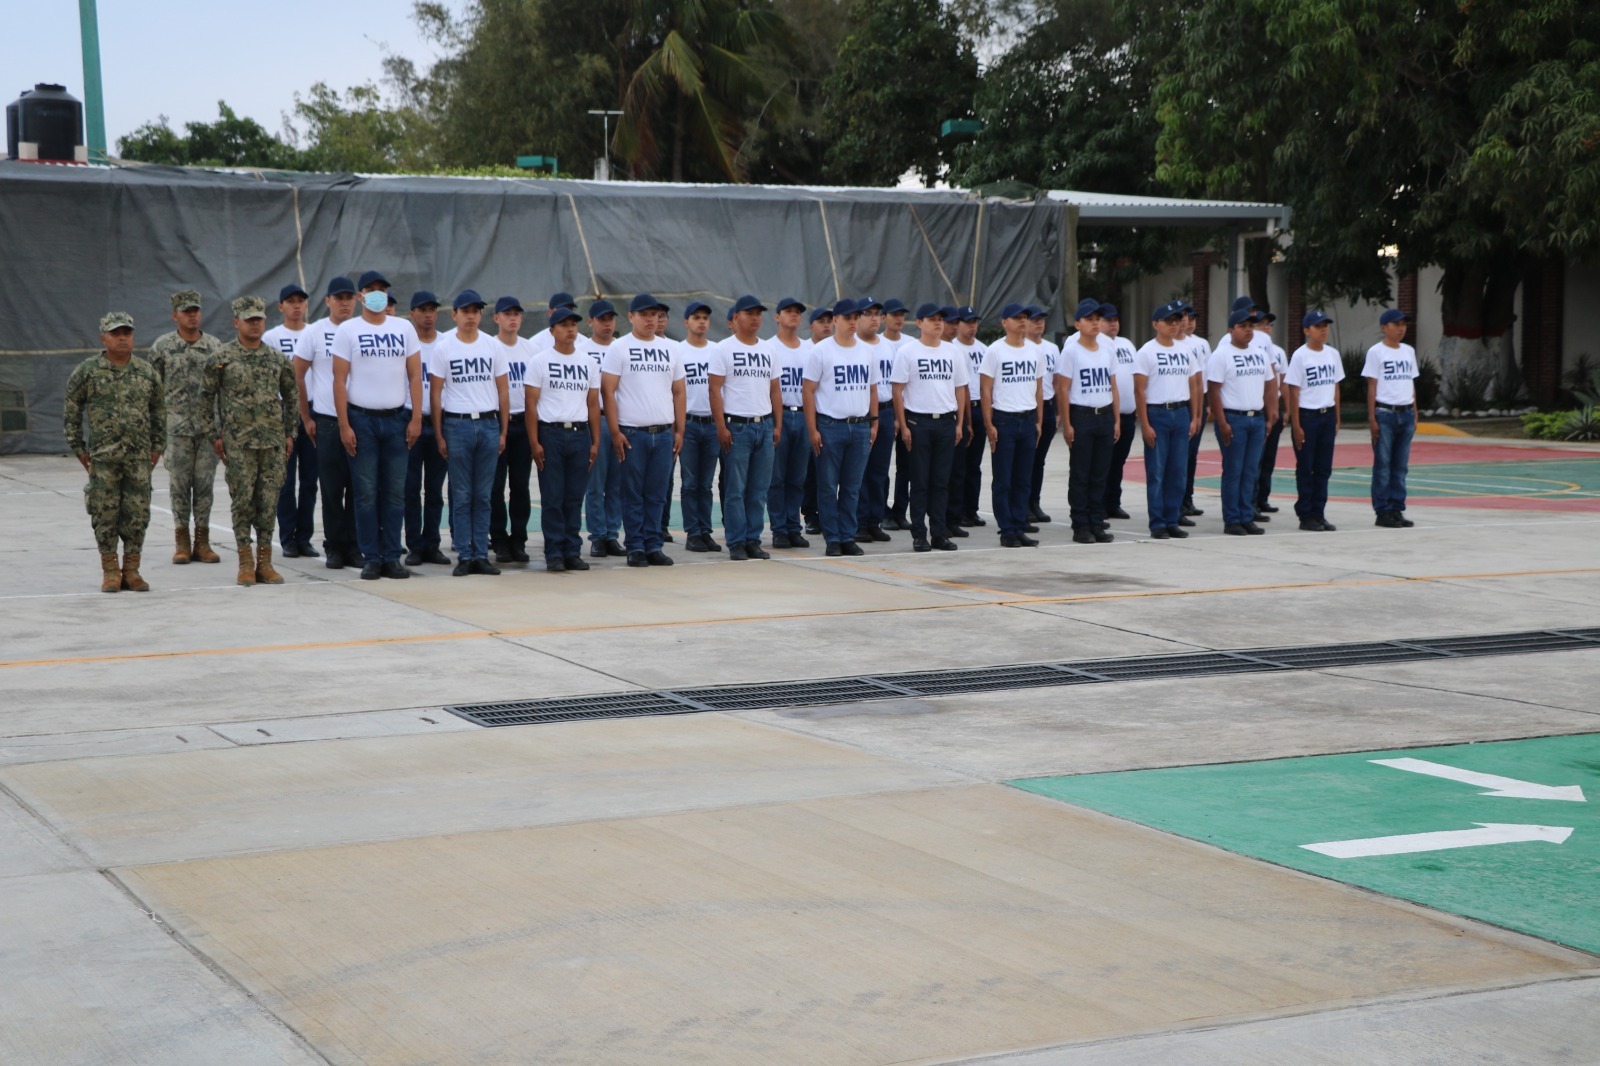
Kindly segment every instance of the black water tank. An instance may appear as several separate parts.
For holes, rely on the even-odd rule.
[[[88,162],[83,135],[83,104],[67,92],[63,85],[40,83],[32,90],[24,90],[16,101],[8,105],[6,114],[8,157],[12,159],[63,162]]]

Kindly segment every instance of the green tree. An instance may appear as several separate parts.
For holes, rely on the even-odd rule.
[[[891,185],[911,169],[930,185],[944,175],[952,160],[953,143],[939,137],[943,120],[972,117],[974,94],[979,85],[977,57],[955,14],[935,0],[853,0],[844,16],[851,30],[840,46],[837,64],[824,83],[821,138],[827,146],[826,179],[846,184]]]
[[[213,123],[195,122],[186,123],[181,137],[172,131],[165,116],[144,125],[118,140],[118,150],[121,158],[143,162],[203,166],[235,166],[290,170],[299,168],[300,161],[294,148],[275,137],[252,118],[238,116],[224,101],[218,101],[219,119]]]
[[[294,116],[303,126],[307,146],[301,155],[305,169],[338,172],[382,173],[431,169],[437,162],[427,157],[428,139],[421,120],[411,109],[386,107],[376,86],[369,84],[350,88],[343,98],[323,82],[314,83],[305,96],[295,93]]]

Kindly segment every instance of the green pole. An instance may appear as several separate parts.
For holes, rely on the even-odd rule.
[[[105,127],[96,0],[79,0],[85,101],[86,139],[90,163],[104,163],[108,160]]]

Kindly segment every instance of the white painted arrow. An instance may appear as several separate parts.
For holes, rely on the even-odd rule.
[[[1580,786],[1549,786],[1450,766],[1413,758],[1369,760],[1374,763],[1405,771],[1447,779],[1492,790],[1479,794],[1498,797],[1586,802],[1584,794]]]
[[[1443,831],[1327,842],[1300,845],[1305,849],[1338,858],[1349,858],[1434,851],[1515,842],[1541,841],[1562,844],[1574,830],[1569,827],[1491,823],[1473,823],[1481,828],[1469,830]]]

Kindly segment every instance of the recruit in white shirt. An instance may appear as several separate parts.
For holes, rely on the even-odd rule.
[[[457,336],[436,339],[428,358],[428,378],[439,380],[441,410],[457,414],[499,412],[499,396],[497,379],[509,379],[508,348],[495,337],[480,332],[470,345]]]
[[[1402,342],[1395,348],[1380,342],[1368,349],[1361,376],[1377,381],[1376,402],[1393,406],[1405,406],[1415,403],[1415,380],[1419,375],[1417,359],[1413,346]]]
[[[712,346],[696,347],[686,342],[676,345],[681,357],[686,388],[686,414],[709,417],[711,413],[708,378]]]
[[[615,391],[617,425],[635,427],[674,424],[673,386],[673,382],[685,379],[684,366],[674,343],[663,338],[643,338],[631,333],[612,344],[602,363],[603,373],[616,375],[619,379]]]
[[[332,356],[349,364],[346,393],[348,403],[371,410],[401,409],[410,390],[406,359],[413,355],[420,355],[420,342],[413,326],[406,318],[388,317],[379,324],[368,323],[364,317],[357,316],[340,325],[331,344]]]
[[[432,341],[419,341],[421,352],[421,388],[422,410],[431,417],[431,399],[432,377],[430,369],[432,354],[445,338],[436,333]],[[407,389],[405,408],[411,411],[410,393]],[[425,418],[424,426],[432,426]]]
[[[507,345],[495,333],[494,340],[504,351],[508,373],[510,412],[513,418],[524,413],[526,400],[524,388],[526,381],[528,364],[535,353],[527,339],[518,336],[511,344]]]
[[[1058,374],[1069,383],[1067,400],[1069,404],[1097,408],[1112,404],[1115,354],[1111,339],[1102,336],[1097,338],[1097,347],[1094,351],[1086,348],[1079,339],[1071,338],[1063,346],[1061,359],[1058,364]]]
[[[589,418],[588,400],[591,391],[599,389],[600,373],[589,354],[575,350],[567,355],[555,350],[553,340],[551,346],[537,352],[530,358],[525,387],[539,390],[535,419],[541,422],[587,422]]]
[[[870,344],[863,340],[858,342],[873,356],[877,373],[875,381],[881,410],[883,405],[892,401],[892,390],[891,377],[893,373],[896,346],[878,336],[875,343]]]
[[[1134,373],[1146,377],[1145,397],[1147,405],[1187,402],[1191,399],[1192,354],[1188,345],[1175,342],[1171,345],[1162,345],[1158,339],[1151,339],[1136,352]]]
[[[794,348],[790,348],[777,338],[770,338],[767,343],[775,354],[779,368],[781,397],[784,406],[798,408],[803,405],[803,377],[809,349],[809,342],[800,340]]]
[[[310,336],[309,327],[303,327],[298,331],[289,329],[287,325],[281,324],[268,330],[263,334],[262,342],[282,352],[286,357],[291,358],[299,354]]]
[[[1038,408],[1043,370],[1043,357],[1037,346],[1026,342],[1013,347],[1003,338],[989,345],[979,373],[992,380],[991,402],[993,410],[1013,413],[1034,412]]]
[[[733,336],[716,343],[711,349],[708,374],[723,377],[722,394],[724,415],[751,418],[772,414],[771,381],[781,380],[781,367],[769,341],[758,339],[748,345]]]
[[[810,350],[803,379],[816,383],[814,402],[818,413],[833,418],[863,417],[869,414],[877,372],[875,354],[859,343],[844,348],[834,338],[825,338]]]
[[[1041,351],[1044,364],[1044,373],[1042,380],[1043,396],[1046,401],[1053,399],[1055,394],[1055,376],[1059,372],[1061,349],[1052,342],[1046,339],[1034,342]]]
[[[325,318],[307,327],[305,340],[297,357],[310,364],[307,370],[307,387],[312,411],[316,414],[328,417],[336,417],[333,392],[332,355],[331,345],[338,327]]]
[[[902,397],[906,413],[939,414],[955,411],[958,402],[957,388],[970,387],[969,362],[957,346],[947,341],[931,346],[913,341],[900,346],[895,358],[890,382],[904,385]]]
[[[971,401],[976,403],[979,399],[978,390],[979,380],[988,350],[987,346],[976,342],[970,344],[964,344],[959,341],[946,341],[945,343],[953,344],[957,351],[964,355],[968,361],[968,375],[972,390]]]
[[[1136,405],[1132,377],[1134,372],[1137,350],[1130,340],[1121,336],[1114,338],[1107,338],[1114,346],[1115,363],[1113,369],[1118,392],[1118,414],[1129,414],[1135,411]],[[1101,341],[1103,347],[1106,341]]]
[[[1327,345],[1316,351],[1303,345],[1291,356],[1284,383],[1299,388],[1298,406],[1302,409],[1320,409],[1333,406],[1337,401],[1338,384],[1345,376],[1341,356],[1337,349]]]
[[[1206,369],[1206,381],[1221,383],[1221,399],[1224,410],[1259,411],[1263,408],[1266,383],[1273,375],[1269,356],[1254,343],[1244,348],[1238,348],[1230,337],[1222,342],[1210,357]]]

